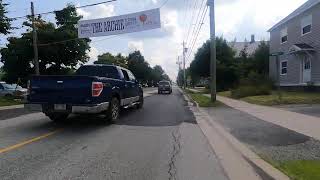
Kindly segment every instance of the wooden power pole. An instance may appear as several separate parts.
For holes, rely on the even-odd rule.
[[[31,2],[31,16],[32,20],[33,36],[33,41],[34,57],[34,63],[35,71],[36,75],[40,75],[39,64],[38,54],[37,37],[37,32],[35,23],[35,19],[34,6],[33,2]]]

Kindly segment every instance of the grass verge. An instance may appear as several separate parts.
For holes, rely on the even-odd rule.
[[[255,104],[271,106],[273,105],[288,104],[320,104],[320,93],[297,92],[281,92],[281,100],[277,92],[273,92],[271,95],[253,96],[247,97],[240,99],[247,102]]]
[[[320,161],[318,160],[294,160],[296,161],[291,161],[283,162],[279,163],[279,168],[284,172],[291,178],[297,180],[313,180],[320,179]]]
[[[187,94],[195,101],[199,104],[200,107],[214,107],[223,106],[223,103],[219,102],[220,101],[212,102],[211,103],[211,99],[208,97],[204,95],[199,93],[195,93],[189,90],[186,90]]]
[[[320,166],[320,160],[297,160],[285,161],[281,162],[270,160],[270,159],[260,155],[260,157],[281,171],[285,174],[291,179],[296,180],[311,180],[320,179],[320,170],[319,172]]]
[[[226,91],[222,92],[218,92],[217,95],[225,97],[229,97],[230,99],[231,95],[231,91]]]
[[[22,101],[18,101],[13,99],[15,98],[1,97],[0,98],[0,107],[2,106],[6,106],[17,105],[22,104]]]

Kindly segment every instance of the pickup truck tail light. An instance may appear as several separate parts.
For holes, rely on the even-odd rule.
[[[99,97],[103,90],[103,83],[101,82],[92,82],[92,97]]]

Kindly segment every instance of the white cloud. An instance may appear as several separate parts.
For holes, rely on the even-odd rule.
[[[113,16],[115,15],[114,6],[113,4],[107,4],[109,5],[101,4],[86,10],[84,9],[77,9],[78,14],[82,15],[83,17],[83,19],[90,19],[103,18]]]
[[[130,41],[129,40],[128,45],[129,52],[137,51],[138,49],[141,53],[145,53],[144,52],[143,42],[141,41]]]
[[[90,58],[88,62],[85,64],[93,64],[94,61],[96,61],[99,54],[99,53],[98,49],[91,45],[91,48],[89,52],[88,51],[88,55]]]

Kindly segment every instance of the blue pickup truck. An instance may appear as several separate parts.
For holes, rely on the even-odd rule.
[[[52,120],[57,122],[65,120],[70,114],[104,114],[105,116],[104,121],[116,121],[119,117],[121,108],[135,107],[142,108],[144,100],[143,99],[143,91],[135,77],[129,70],[117,66],[109,65],[86,65],[81,67],[76,71],[76,75],[66,76],[33,76],[30,81],[28,87],[29,93],[27,97],[27,103],[25,103],[25,108],[32,111],[38,111],[42,112]]]

